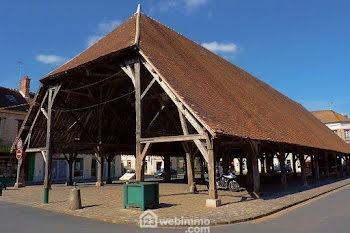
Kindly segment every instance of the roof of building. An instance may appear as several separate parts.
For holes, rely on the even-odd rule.
[[[166,26],[141,13],[139,28],[139,41],[135,45],[135,36],[137,24],[137,18],[136,14],[106,36],[71,60],[47,75],[44,79],[57,78],[71,70],[76,69],[98,60],[110,54],[129,48],[136,47],[144,58],[151,62],[157,72],[171,87],[183,103],[185,103],[199,120],[204,123],[217,135],[221,134],[266,141],[278,142],[349,153],[350,148],[338,137],[301,105],[287,97],[247,72]]]
[[[29,108],[29,104],[34,96],[32,92],[30,98],[24,98],[21,93],[17,90],[3,87],[0,87],[0,110],[3,109],[14,111],[27,112]],[[12,106],[17,106],[15,107],[10,107]]]
[[[350,119],[347,115],[343,115],[332,110],[320,110],[316,111],[312,111],[312,114],[317,118],[323,123],[327,124],[328,123],[343,123],[345,122],[350,123]]]

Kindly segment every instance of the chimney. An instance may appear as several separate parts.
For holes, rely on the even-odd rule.
[[[27,75],[25,76],[24,76],[20,82],[20,93],[24,98],[28,98],[30,97],[29,93],[30,95],[30,79]]]

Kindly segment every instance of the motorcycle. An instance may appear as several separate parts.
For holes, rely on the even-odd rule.
[[[238,182],[235,180],[237,179],[236,175],[231,172],[228,172],[230,173],[220,175],[220,176],[216,178],[216,184],[218,188],[228,189],[229,190],[233,192],[239,191],[240,186]],[[207,186],[209,190],[209,181],[207,178]]]

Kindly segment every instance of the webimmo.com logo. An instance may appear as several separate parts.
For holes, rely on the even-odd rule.
[[[144,212],[139,216],[139,226],[142,228],[157,228],[160,226],[165,226],[174,227],[178,226],[183,227],[187,227],[187,228],[184,233],[210,233],[210,219],[190,218],[181,217],[167,218],[159,218],[153,211],[149,210],[148,210]]]

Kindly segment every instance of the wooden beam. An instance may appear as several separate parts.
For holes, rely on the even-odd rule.
[[[156,143],[175,142],[180,142],[191,141],[195,140],[206,139],[205,135],[195,134],[189,134],[191,135],[187,135],[169,136],[165,136],[149,138],[140,138],[140,142],[144,144],[145,143]]]
[[[34,119],[31,125],[27,136],[23,144],[24,144],[24,145],[28,143],[28,147],[30,146],[30,142],[32,131],[40,114],[41,110],[40,109],[43,105],[47,98],[48,94],[48,92],[46,92],[43,98],[43,99],[40,104],[40,107],[39,107]]]
[[[41,106],[40,110],[46,118],[47,120],[48,118],[48,114],[44,108],[42,107]]]
[[[202,133],[204,132],[203,125],[202,127],[195,117],[189,112],[187,108],[179,99],[169,87],[169,85],[165,83],[165,82],[155,71],[152,67],[149,62],[145,61],[143,61],[144,66],[145,66],[158,83],[166,93],[173,102],[184,115],[186,118],[197,131],[198,133]],[[208,131],[212,133],[213,136],[214,134],[209,127]]]
[[[121,69],[124,71],[131,80],[134,86],[136,85],[135,78],[135,74],[134,72],[129,65],[120,64]]]
[[[46,147],[40,147],[38,148],[28,148],[24,151],[28,153],[34,152],[38,152],[46,150]]]
[[[208,161],[208,153],[207,149],[206,149],[204,144],[198,139],[196,140],[194,140],[194,142],[198,149],[200,151],[204,158],[207,163]],[[181,124],[184,134],[184,135],[188,135],[188,128],[186,122],[186,120],[183,113],[179,110],[179,116]],[[206,139],[208,138],[207,136]]]
[[[141,99],[143,99],[146,94],[147,94],[149,90],[152,86],[156,80],[155,76],[148,85],[143,92],[141,96]]]
[[[141,158],[143,161],[149,151],[150,149],[151,143],[146,143],[142,151]]]
[[[159,116],[162,111],[163,111],[165,107],[166,106],[162,104],[161,108],[160,109],[155,115],[149,124],[146,130],[147,133],[150,129],[151,129],[154,124],[156,120]]]
[[[253,182],[253,193],[255,196],[256,197],[260,197],[260,176],[258,168],[258,160],[259,150],[259,146],[258,142],[250,140],[249,141],[250,153],[251,157],[250,157],[252,165],[251,168],[252,168]]]
[[[136,131],[136,145],[135,149],[136,163],[137,161],[136,168],[136,180],[138,181],[142,181],[144,180],[144,176],[142,152],[141,143],[142,118],[141,87],[141,77],[140,79],[141,67],[140,61],[138,58],[136,62],[134,65],[134,75],[135,97],[135,105],[136,127],[135,125]]]

